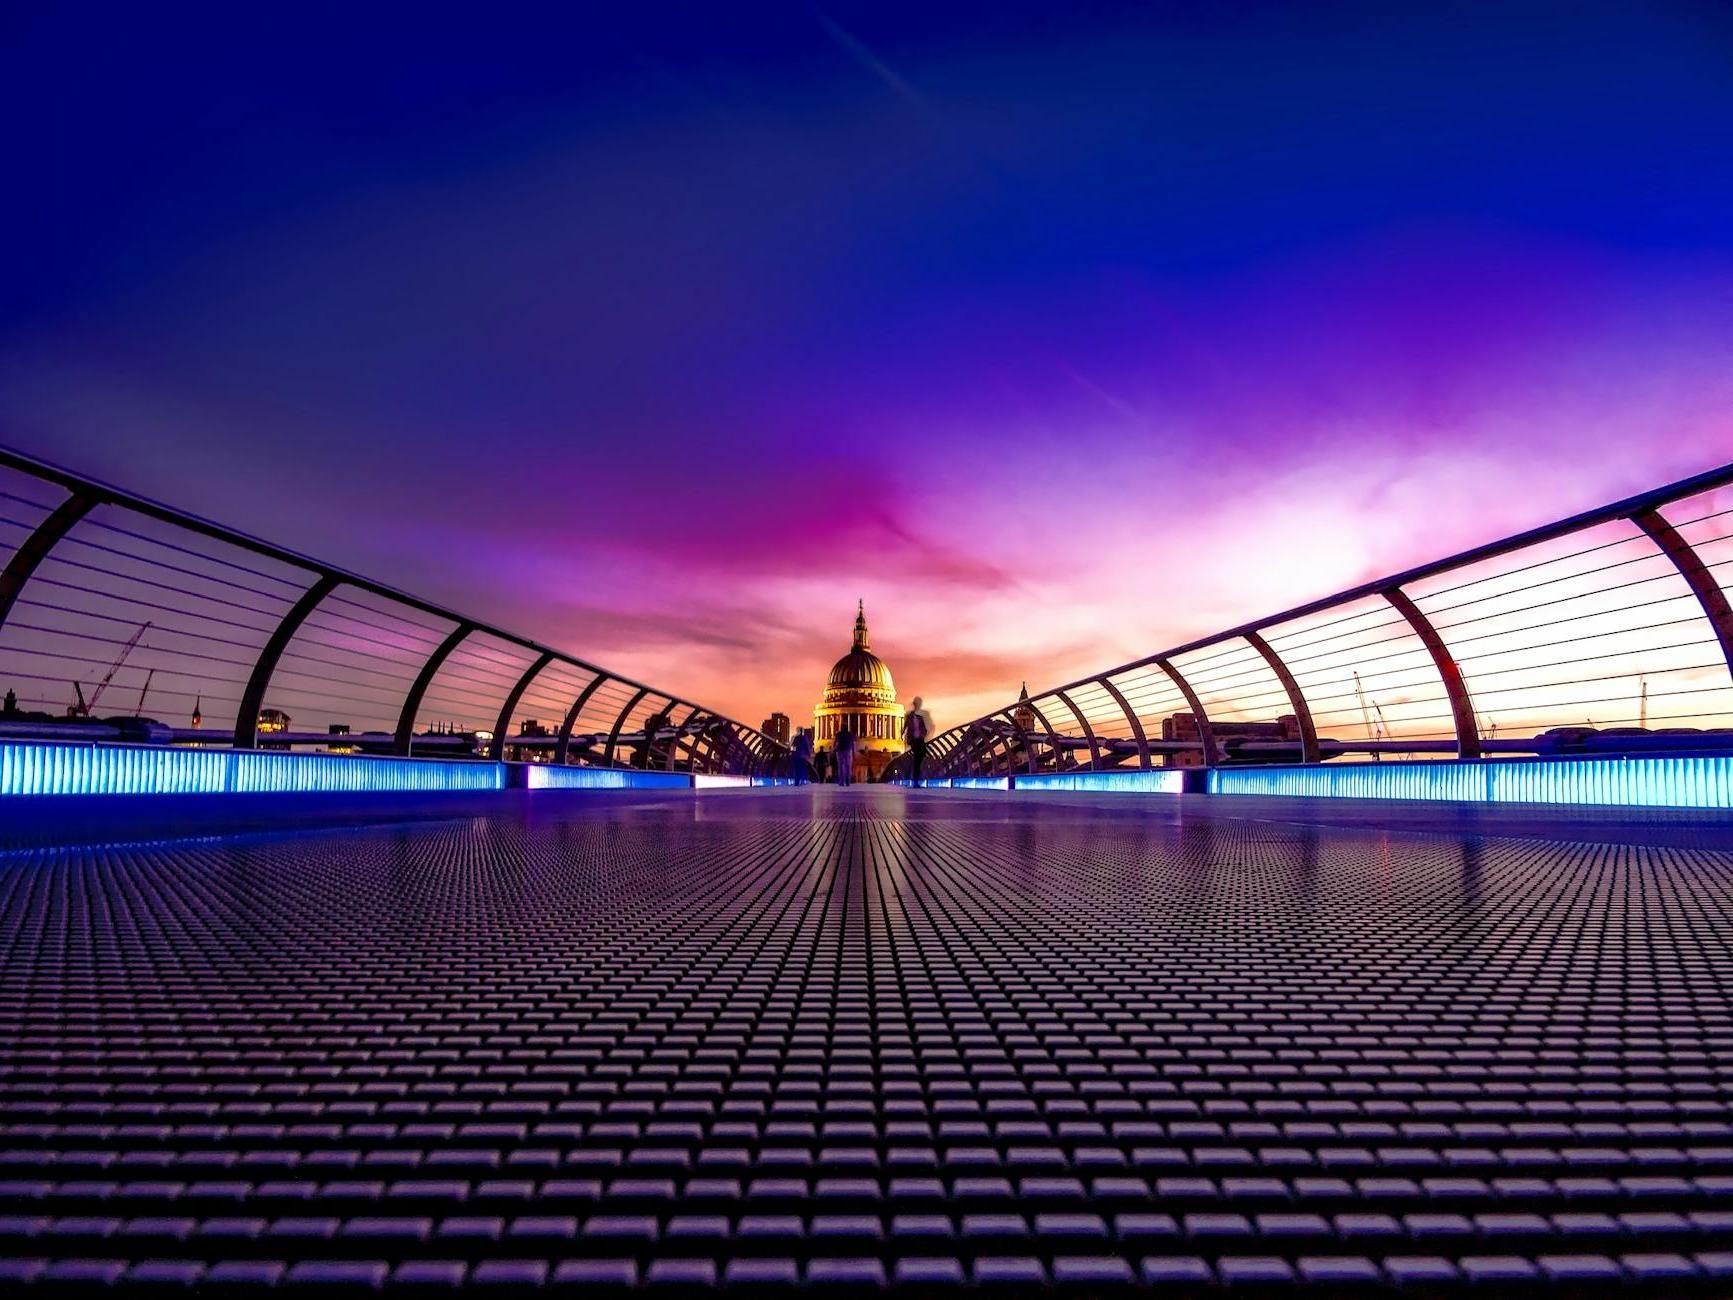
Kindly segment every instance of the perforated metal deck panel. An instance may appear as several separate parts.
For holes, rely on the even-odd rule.
[[[1733,835],[1711,818],[1591,818],[1459,823],[1446,811],[1312,809],[1300,802],[910,792],[863,788],[664,796],[575,794],[462,821],[0,856],[0,1287],[333,1294],[368,1290],[775,1289],[1201,1294],[1280,1291],[1733,1293]]]

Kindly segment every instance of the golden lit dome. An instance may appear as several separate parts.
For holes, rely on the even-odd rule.
[[[894,683],[888,665],[871,651],[863,604],[857,610],[851,649],[832,667],[820,705],[814,711],[817,748],[827,751],[839,730],[846,728],[855,739],[856,773],[876,779],[892,756],[903,751],[901,735],[902,713],[897,704]]]
[[[863,603],[857,612],[851,651],[837,661],[830,673],[827,684],[829,691],[845,690],[855,692],[883,693],[891,703],[895,701],[895,689],[890,671],[885,663],[870,651]]]

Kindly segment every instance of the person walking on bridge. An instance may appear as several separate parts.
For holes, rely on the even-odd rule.
[[[913,700],[905,715],[902,731],[904,740],[911,756],[911,783],[919,787],[923,778],[923,767],[932,726],[930,715],[923,707],[923,699],[917,696]]]
[[[840,787],[846,787],[852,784],[853,764],[855,753],[855,737],[844,724],[837,732],[833,740],[833,752],[835,767],[835,783]]]
[[[803,785],[809,782],[811,772],[811,763],[813,755],[813,741],[811,729],[802,728],[798,731],[791,747],[792,776],[796,785]]]

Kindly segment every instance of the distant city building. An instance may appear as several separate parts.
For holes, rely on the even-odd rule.
[[[855,779],[878,781],[887,765],[905,749],[901,736],[902,714],[889,668],[871,650],[863,603],[858,607],[851,650],[834,664],[819,706],[815,710],[817,748],[828,752],[839,729],[846,725],[855,738]]]
[[[761,725],[760,729],[763,734],[785,745],[789,745],[791,737],[789,716],[780,712],[773,712]]]
[[[351,733],[351,728],[349,724],[333,723],[328,725],[328,734],[332,737],[348,737]],[[358,752],[357,747],[349,744],[326,744],[327,752],[335,754],[350,754]]]
[[[547,726],[541,723],[536,719],[525,719],[520,725],[519,736],[530,737],[544,737],[551,734]]]
[[[1020,732],[1027,733],[1032,732],[1036,729],[1037,717],[1029,697],[1026,682],[1021,685],[1019,700],[1012,713],[1014,724]]]
[[[1285,713],[1271,722],[1211,722],[1211,731],[1218,746],[1235,739],[1291,742],[1298,747],[1301,741],[1301,733],[1297,716]],[[1171,742],[1197,742],[1198,749],[1171,753],[1164,757],[1168,767],[1195,767],[1204,765],[1201,734],[1195,714],[1185,710],[1162,720],[1161,740]]]

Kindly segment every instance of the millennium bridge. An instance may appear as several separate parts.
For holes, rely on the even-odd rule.
[[[357,575],[42,463],[0,455],[0,1286],[9,1294],[738,1293],[1169,1295],[1733,1295],[1733,467],[1024,697],[935,737],[922,786],[790,787],[782,746],[710,708]]]

